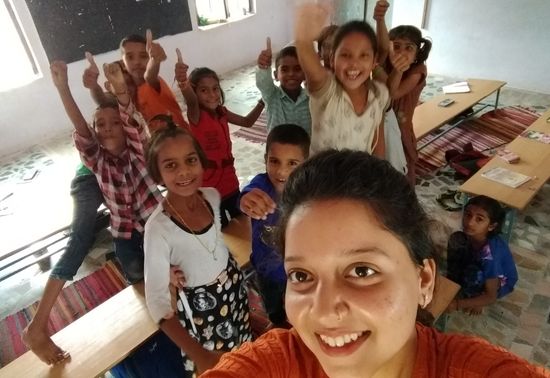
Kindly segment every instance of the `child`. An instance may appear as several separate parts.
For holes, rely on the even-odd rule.
[[[153,41],[151,31],[148,29],[146,33],[146,39],[138,35],[131,35],[123,38],[120,44],[122,59],[127,70],[133,78],[137,89],[137,107],[144,117],[148,121],[157,114],[164,114],[171,115],[178,126],[183,127],[188,127],[187,123],[184,119],[181,110],[171,89],[159,75],[160,65],[162,61],[166,60],[166,55],[161,45]],[[155,123],[149,124],[151,133],[155,131]]]
[[[284,308],[284,293],[286,285],[286,278],[282,258],[275,248],[275,241],[276,229],[279,216],[277,206],[285,184],[291,172],[309,156],[309,137],[303,129],[296,125],[285,124],[277,126],[271,130],[267,137],[265,161],[266,165],[266,172],[255,176],[249,184],[242,191],[240,202],[241,211],[252,218],[252,249],[251,262],[257,273],[260,290],[267,313],[271,322],[276,326],[286,325],[286,314]]]
[[[93,171],[111,215],[111,232],[114,238],[115,252],[121,263],[125,277],[131,285],[143,280],[143,260],[142,235],[145,221],[162,198],[156,185],[148,175],[146,170],[143,146],[145,134],[142,124],[137,124],[130,116],[133,110],[121,70],[118,64],[105,65],[105,74],[117,95],[120,107],[116,101],[106,102],[99,106],[94,115],[93,128],[89,128],[72,96],[68,83],[66,63],[54,61],[51,66],[52,78],[68,115],[75,128],[74,136],[75,144],[86,167]],[[65,275],[58,278],[53,277],[49,279],[35,317],[23,334],[23,340],[40,359],[49,364],[57,363],[70,355],[53,343],[47,332],[47,324],[50,311],[65,282]],[[87,219],[92,219],[88,214]]]
[[[426,83],[427,69],[425,62],[429,55],[432,45],[431,41],[423,38],[420,29],[410,25],[403,25],[391,29],[388,35],[384,20],[385,11],[389,5],[386,1],[379,1],[375,6],[383,11],[375,13],[378,33],[382,47],[380,63],[387,75],[387,83],[392,101],[392,108],[396,115],[400,130],[407,166],[407,176],[412,186],[416,184],[416,175],[415,170],[418,157],[417,150],[417,143],[412,122],[414,111],[419,101],[420,95]],[[385,52],[390,54],[389,59],[385,59]]]
[[[323,28],[317,40],[317,46],[318,54],[325,68],[331,70],[331,64],[330,66],[332,48],[334,36],[338,28],[338,25],[330,25]]]
[[[328,17],[328,11],[322,5],[308,4],[298,8],[295,30],[296,45],[301,66],[305,73],[307,87],[311,97],[310,104],[312,119],[312,129],[311,152],[317,152],[326,148],[348,148],[366,151],[384,159],[384,132],[383,115],[389,99],[387,88],[383,84],[369,79],[376,60],[377,44],[375,33],[367,23],[360,21],[351,21],[341,26],[335,34],[332,49],[332,66],[333,73],[323,67],[313,47],[313,43],[320,33]]]
[[[262,50],[258,58],[258,66],[256,70],[256,85],[262,94],[262,98],[267,107],[267,125],[268,131],[272,130],[275,126],[282,124],[295,124],[301,127],[309,134],[311,134],[311,117],[309,109],[309,97],[306,90],[301,87],[304,80],[304,74],[300,66],[297,55],[296,48],[293,46],[284,47],[277,55],[275,61],[275,70],[273,73],[275,80],[280,81],[280,87],[275,86],[271,75],[271,63],[272,59],[271,40],[267,37],[267,45],[265,50]]]
[[[444,334],[415,322],[418,309],[426,307],[432,300],[436,274],[433,245],[428,234],[428,219],[406,178],[387,163],[360,151],[342,151],[328,150],[315,155],[296,169],[290,177],[282,196],[281,249],[288,278],[285,303],[289,321],[295,327],[290,330],[277,329],[269,331],[254,342],[245,344],[237,351],[226,354],[215,368],[205,373],[202,377],[426,377],[550,377],[549,373],[480,338],[460,335]]]
[[[207,160],[199,144],[188,131],[171,124],[166,128],[160,129],[153,135],[147,155],[148,169],[155,181],[167,188],[166,197],[149,218],[145,227],[145,295],[148,308],[153,319],[196,365],[199,374],[214,365],[222,352],[235,349],[243,342],[251,339],[247,293],[242,274],[224,244],[220,224],[220,195],[215,189],[202,187],[202,176]],[[171,265],[181,269],[186,285],[177,295],[177,312],[172,307],[169,286]],[[193,372],[193,365],[190,361],[185,364],[185,370]]]
[[[257,119],[263,109],[263,103],[259,102],[246,116],[241,116],[230,111],[224,106],[224,95],[219,83],[219,79],[216,73],[207,67],[195,68],[187,79],[186,68],[178,48],[178,62],[176,66],[176,79],[187,104],[187,113],[191,132],[198,141],[205,153],[208,160],[205,167],[203,186],[216,188],[222,197],[221,210],[222,227],[226,226],[230,219],[241,214],[238,203],[239,194],[239,184],[235,169],[228,123],[230,123],[244,127],[251,127]]]
[[[461,290],[456,298],[449,306],[448,311],[456,311],[461,310],[470,314],[480,314],[483,307],[492,303],[513,291],[514,286],[518,279],[518,273],[509,246],[499,235],[501,226],[504,219],[504,212],[497,200],[484,196],[470,198],[464,210],[463,223],[463,231],[452,234],[448,246],[448,278],[461,285]]]

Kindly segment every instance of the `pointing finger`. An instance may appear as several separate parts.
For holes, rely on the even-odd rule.
[[[177,63],[183,63],[183,60],[181,52],[179,48],[176,48],[177,59]]]
[[[146,47],[148,51],[151,47],[152,43],[152,33],[150,29],[147,29],[146,32]]]
[[[270,53],[272,49],[271,45],[271,41],[270,37],[267,37],[266,42],[266,48]]]

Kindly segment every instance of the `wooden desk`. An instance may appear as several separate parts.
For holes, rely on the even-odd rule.
[[[497,156],[493,157],[490,161],[473,176],[462,185],[459,190],[466,193],[476,195],[485,195],[495,199],[504,204],[520,211],[525,208],[540,189],[550,178],[550,145],[518,136],[506,148],[520,156],[520,161],[516,164],[509,164]],[[517,188],[512,188],[487,179],[481,176],[482,173],[494,167],[504,167],[517,172],[533,177],[533,179]],[[550,116],[550,109],[531,125],[527,130],[535,130],[550,133],[550,123],[545,122]]]
[[[129,355],[132,351],[158,331],[158,326],[150,318],[143,293],[143,282],[133,287],[128,287],[58,332],[52,336],[53,341],[71,354],[71,359],[51,367],[42,362],[35,354],[29,351],[7,365],[0,370],[0,377],[94,377],[105,372]],[[244,216],[232,220],[224,230],[224,239],[229,249],[241,266],[248,263],[251,250],[251,229],[249,219]]]
[[[413,125],[416,138],[420,139],[435,130],[444,125],[461,113],[477,104],[482,100],[497,91],[497,96],[494,107],[497,108],[500,89],[507,83],[502,81],[479,79],[467,79],[471,92],[467,93],[447,94],[441,94],[416,107],[413,117]],[[442,107],[438,106],[439,102],[447,98],[453,99],[454,103],[446,107]]]

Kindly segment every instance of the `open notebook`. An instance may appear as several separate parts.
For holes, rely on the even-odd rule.
[[[506,168],[500,167],[496,167],[482,173],[481,176],[491,180],[513,188],[516,188],[520,186],[531,179],[532,177],[516,172],[510,170]]]

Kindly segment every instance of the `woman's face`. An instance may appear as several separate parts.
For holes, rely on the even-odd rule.
[[[372,210],[356,200],[335,200],[315,201],[297,207],[289,218],[285,235],[285,269],[288,275],[285,306],[290,323],[294,326],[303,341],[315,355],[328,375],[334,377],[372,376],[375,372],[385,372],[394,377],[396,370],[414,364],[416,345],[415,321],[418,305],[424,303],[424,294],[430,300],[432,296],[435,268],[432,260],[427,260],[421,268],[413,262],[406,247],[398,238],[381,226]]]

